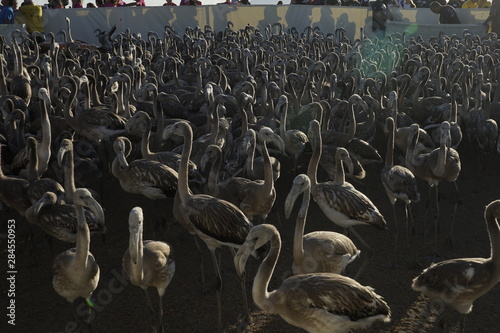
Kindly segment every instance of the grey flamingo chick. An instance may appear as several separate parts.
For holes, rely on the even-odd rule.
[[[60,254],[55,258],[53,266],[53,279],[52,283],[55,291],[69,302],[75,304],[75,315],[78,321],[82,326],[82,331],[86,332],[90,332],[90,306],[89,309],[89,317],[85,320],[80,320],[78,315],[75,301],[80,298],[84,298],[88,304],[91,304],[90,298],[97,286],[99,281],[100,271],[99,267],[92,254],[89,250],[90,246],[90,232],[85,215],[84,207],[91,209],[100,211],[103,216],[102,208],[87,189],[82,188],[76,190],[74,196],[74,208],[76,216],[78,222],[76,240],[76,247],[68,250]]]
[[[292,187],[285,201],[285,214],[287,219],[289,218],[296,200],[301,193],[303,194],[302,203],[296,219],[294,238],[293,253],[294,260],[292,268],[294,274],[299,274],[319,272],[326,272],[339,274],[344,271],[345,267],[357,258],[360,252],[348,237],[339,233],[327,231],[316,231],[304,235],[304,231],[310,199],[311,185],[309,177],[303,173],[295,177]]]
[[[390,309],[386,302],[371,287],[363,286],[353,279],[334,273],[315,273],[295,275],[282,282],[278,289],[268,291],[270,281],[277,262],[281,247],[281,240],[279,232],[274,226],[267,224],[262,224],[251,229],[243,245],[234,258],[235,265],[239,274],[244,273],[247,260],[252,252],[270,242],[270,249],[268,255],[260,265],[253,283],[252,293],[254,301],[260,309],[272,313],[279,314],[287,323],[301,328],[311,333],[320,333],[335,332],[346,333],[356,329],[368,328],[378,321],[389,322],[391,315]]]
[[[498,282],[500,278],[500,230],[497,219],[500,217],[500,200],[495,200],[488,205],[485,209],[484,216],[490,240],[491,254],[489,258],[462,258],[447,260],[434,264],[424,270],[420,275],[413,279],[412,288],[417,291],[430,298],[438,300],[445,303],[448,307],[439,322],[439,326],[443,327],[452,308],[462,314],[460,325],[460,330],[464,332],[465,315],[471,312],[475,300],[489,292]]]
[[[144,290],[150,309],[154,314],[152,303],[148,293],[148,287],[156,287],[159,298],[159,307],[158,332],[164,332],[163,321],[163,297],[168,286],[175,272],[175,264],[171,247],[166,242],[149,240],[143,241],[143,212],[141,207],[134,207],[129,214],[129,230],[130,234],[129,243],[129,247],[125,253],[122,262],[124,270],[131,280],[131,283],[140,287]]]

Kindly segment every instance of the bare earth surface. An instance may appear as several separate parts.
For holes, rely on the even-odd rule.
[[[214,292],[205,291],[201,282],[200,261],[193,238],[181,226],[171,221],[172,201],[153,203],[142,196],[126,194],[113,176],[109,175],[95,188],[101,194],[108,230],[104,244],[99,236],[92,238],[91,249],[101,269],[101,276],[98,288],[94,293],[94,316],[92,332],[153,332],[148,325],[148,312],[145,298],[141,289],[130,284],[121,272],[122,257],[128,245],[128,212],[135,206],[142,206],[146,215],[144,239],[168,240],[175,252],[176,273],[164,297],[165,329],[169,332],[216,332],[216,301]],[[365,266],[357,278],[360,283],[374,287],[377,293],[383,296],[392,309],[392,323],[375,326],[370,332],[439,332],[437,318],[444,309],[439,302],[430,303],[411,289],[411,282],[430,262],[434,255],[434,226],[435,204],[432,200],[429,221],[424,225],[428,188],[424,181],[418,183],[422,200],[412,206],[417,232],[415,242],[411,234],[409,247],[405,245],[403,205],[397,204],[397,209],[401,234],[395,267],[393,263],[394,225],[391,207],[380,180],[381,165],[367,166],[367,177],[362,183],[352,183],[373,201],[389,222],[389,230],[383,231],[361,226],[356,229],[374,251],[373,257],[354,237],[355,242],[362,252],[360,257],[348,267],[348,276],[355,277],[360,267]],[[26,240],[26,222],[9,211],[2,210],[0,216],[2,233],[6,232],[7,219],[16,218],[18,251],[16,261],[16,326],[7,325],[6,312],[7,301],[5,237],[1,239],[1,267],[2,275],[0,332],[75,332],[72,328],[72,307],[53,290],[51,269],[53,258],[42,232],[36,228],[36,266]],[[440,232],[438,238],[438,260],[462,257],[486,257],[490,255],[489,241],[483,217],[484,207],[490,202],[500,197],[499,155],[495,152],[491,154],[483,170],[479,170],[476,153],[468,142],[463,142],[459,149],[462,161],[462,170],[458,182],[460,197],[453,237],[453,248],[445,248],[445,241],[450,229],[455,198],[453,184],[445,183],[440,185]],[[292,239],[297,207],[288,221],[284,216],[283,205],[295,175],[285,167],[276,185],[278,197],[273,211],[266,221],[275,225],[281,232],[283,247],[270,288],[277,288],[283,279],[291,274]],[[223,326],[225,332],[236,332],[243,310],[239,281],[235,273],[230,252],[225,248],[222,252],[223,268]],[[466,332],[500,333],[500,288],[498,284],[493,290],[475,302],[473,310],[466,318]],[[252,323],[243,332],[303,332],[286,323],[278,316],[262,312],[252,303]],[[322,230],[343,231],[325,217],[313,201],[309,211],[306,232]],[[214,280],[214,273],[209,253],[202,243],[205,277],[209,286]],[[166,232],[155,232],[153,220],[158,207],[168,220]],[[251,282],[259,263],[254,259],[250,259],[247,268],[249,279],[248,295],[251,300]],[[459,315],[453,311],[446,332],[458,332]],[[70,244],[53,241],[54,255],[70,248]],[[309,156],[304,156],[300,164],[300,172],[305,172]],[[385,143],[380,140],[377,148],[385,156]],[[150,290],[153,302],[157,307],[157,297],[154,290]],[[282,161],[283,165],[290,165],[290,161]]]

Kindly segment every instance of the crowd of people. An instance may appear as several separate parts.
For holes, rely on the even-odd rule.
[[[378,2],[382,3],[388,8],[430,8],[431,3],[436,0],[338,0],[290,0],[290,4],[330,5],[349,6],[372,6]],[[437,2],[444,6],[445,5],[451,6],[455,8],[490,8],[493,4],[488,0],[438,0]],[[107,7],[136,6],[146,6],[145,0],[138,0],[128,3],[122,0],[95,0],[95,2],[87,2],[86,8]],[[83,4],[84,0],[49,0],[47,5],[37,7],[54,9],[63,8],[84,8]],[[0,11],[0,21],[1,23],[5,16],[8,21],[17,7],[17,0],[2,0],[0,8],[7,10],[2,14]],[[164,6],[202,5],[202,1],[198,0],[165,0]],[[250,0],[226,0],[218,4],[245,5],[251,5]],[[29,1],[24,1],[21,6],[25,4],[33,6],[33,0]],[[276,4],[283,5],[283,1],[279,0]]]
[[[301,4],[324,5],[354,6],[364,6],[368,7],[376,4],[377,0],[291,0],[291,4]],[[382,3],[389,8],[395,7],[396,8],[430,8],[431,3],[437,0],[383,0]],[[455,8],[490,8],[492,4],[489,0],[447,0],[436,1],[442,5],[449,5]]]
[[[128,3],[122,0],[95,0],[95,3],[89,1],[86,6],[87,8],[110,7],[135,6],[146,6],[145,0],[138,0]],[[47,5],[43,7],[51,9],[70,8],[83,8],[83,0],[71,0],[71,5],[69,4],[69,0],[49,0]],[[189,6],[202,5],[202,2],[198,0],[176,0],[180,2],[178,4],[171,0],[165,0],[164,6],[183,6],[187,5]],[[225,0],[227,1],[218,4],[246,5],[250,5],[250,0]],[[6,2],[15,1],[13,0],[1,0]],[[38,6],[41,8],[43,6]]]
[[[500,0],[466,0],[343,0],[291,0],[290,4],[334,5],[345,6],[371,6],[372,12],[372,30],[380,37],[384,36],[387,21],[392,19],[390,8],[429,8],[433,12],[439,15],[439,24],[461,24],[460,20],[455,10],[457,8],[490,8],[489,16],[483,23],[489,31],[495,32],[500,36]],[[32,0],[24,0],[19,9],[26,16],[28,32],[38,31],[43,32],[42,13],[42,6],[35,5]],[[15,24],[15,12],[18,8],[18,0],[1,0],[0,13],[0,24]],[[95,0],[95,4],[91,2],[87,2],[87,7],[110,7],[133,6],[146,6],[145,0],[137,0],[127,3],[122,0]],[[70,0],[49,0],[47,9],[68,8]],[[243,5],[250,5],[250,0],[227,0],[218,4]],[[187,5],[196,6],[202,5],[201,0],[180,0],[179,5],[183,6]],[[72,0],[71,8],[83,8],[83,0]],[[165,0],[164,6],[178,6],[173,0]],[[283,1],[278,1],[277,5],[282,5]]]

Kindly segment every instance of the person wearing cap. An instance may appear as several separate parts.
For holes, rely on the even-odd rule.
[[[452,6],[448,5],[441,5],[439,2],[435,1],[430,4],[430,7],[431,11],[439,15],[439,23],[444,24],[459,24],[461,23],[456,11]]]

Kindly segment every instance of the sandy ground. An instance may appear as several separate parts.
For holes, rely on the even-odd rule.
[[[172,200],[153,203],[142,196],[126,194],[113,176],[107,176],[95,188],[101,194],[108,230],[105,244],[99,236],[92,239],[91,250],[100,266],[101,276],[98,288],[94,293],[93,332],[150,332],[146,300],[140,288],[131,285],[122,273],[121,261],[128,244],[128,230],[127,217],[131,207],[142,206],[146,215],[144,239],[168,240],[175,252],[176,272],[164,298],[165,327],[168,332],[216,332],[216,302],[214,292],[206,291],[201,282],[200,261],[193,238],[180,226],[171,220]],[[428,188],[424,182],[418,182],[422,200],[412,207],[417,231],[415,241],[411,235],[408,247],[403,236],[397,248],[397,260],[393,266],[394,226],[391,207],[381,184],[379,173],[382,165],[367,166],[366,180],[353,184],[372,200],[389,222],[389,230],[383,231],[363,226],[355,228],[375,251],[373,257],[357,240],[353,239],[362,252],[361,257],[349,266],[348,275],[352,277],[364,266],[358,277],[360,283],[374,287],[377,293],[383,296],[392,309],[392,323],[375,326],[370,332],[439,332],[437,319],[444,309],[438,301],[430,303],[411,289],[411,280],[430,264],[434,251],[433,216],[436,212],[432,201],[429,221],[424,225]],[[72,307],[52,289],[52,258],[47,241],[39,229],[35,232],[36,252],[30,255],[26,233],[26,221],[4,209],[0,214],[2,232],[6,231],[7,219],[15,219],[17,228],[16,240],[19,247],[16,257],[17,274],[15,284],[16,326],[7,325],[6,311],[8,287],[6,277],[7,268],[6,239],[2,238],[0,268],[2,272],[1,309],[0,332],[74,332]],[[460,196],[453,236],[453,248],[445,248],[444,244],[450,229],[455,198],[453,184],[440,184],[440,232],[438,236],[438,260],[462,257],[488,257],[490,252],[488,237],[483,217],[484,207],[493,200],[500,198],[499,156],[496,152],[491,154],[484,169],[479,170],[476,153],[470,144],[463,142],[459,149],[462,161],[462,170],[458,182]],[[285,169],[276,184],[278,198],[267,222],[275,225],[280,230],[283,241],[282,252],[269,288],[277,288],[283,279],[291,274],[292,239],[297,207],[288,221],[284,216],[283,204],[295,174]],[[222,252],[223,268],[223,326],[225,332],[236,332],[243,310],[239,281],[233,267],[230,252],[225,248]],[[496,287],[474,303],[473,311],[466,318],[466,332],[500,333],[500,287]],[[278,316],[262,312],[252,303],[252,323],[244,332],[303,332],[286,323]],[[343,231],[325,217],[316,204],[311,203],[305,232],[317,230]],[[210,254],[202,244],[205,277],[209,285],[215,280]],[[166,231],[154,232],[155,211],[161,211],[168,221]],[[249,285],[248,294],[250,298],[251,283],[259,262],[251,258],[248,264]],[[459,315],[453,311],[446,332],[458,332]],[[53,241],[54,255],[70,248],[70,244]],[[397,207],[400,229],[403,234],[404,224],[403,205]],[[298,171],[304,172],[309,158],[304,155]],[[379,151],[385,156],[385,143],[379,142]],[[150,290],[153,302],[157,307],[157,297],[154,290]]]

